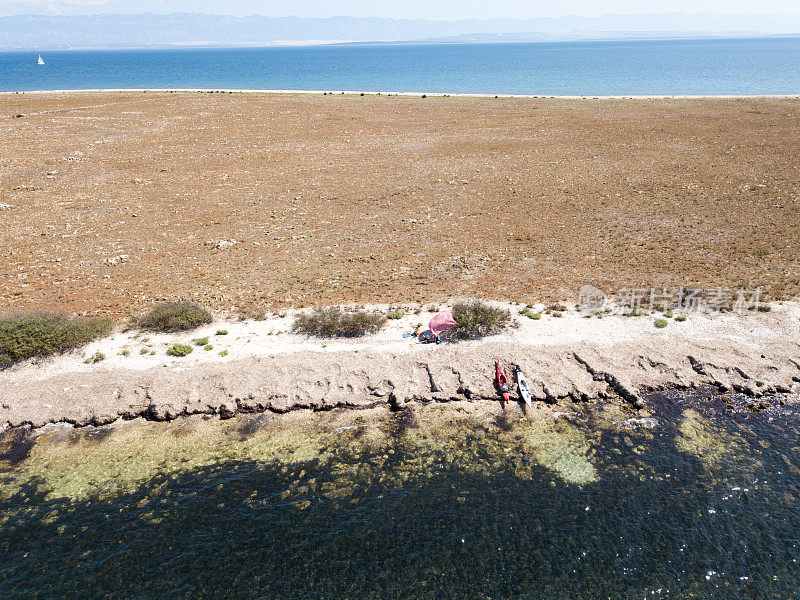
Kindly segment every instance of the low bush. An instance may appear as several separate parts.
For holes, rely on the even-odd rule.
[[[135,325],[143,329],[162,332],[168,332],[187,331],[212,322],[212,315],[202,307],[192,302],[184,302],[159,303],[152,310],[135,321]]]
[[[378,331],[385,323],[385,318],[381,313],[359,310],[349,311],[336,307],[317,309],[310,313],[299,315],[295,320],[292,328],[293,332],[320,337],[358,337]]]
[[[452,339],[476,339],[501,332],[511,325],[511,315],[509,310],[493,307],[481,301],[473,300],[474,301],[459,302],[454,305],[452,311],[453,319],[459,324],[446,328],[445,337]]]
[[[654,324],[656,328],[663,328],[667,327],[668,323],[669,322],[665,319],[657,318],[659,319],[655,319]]]
[[[87,364],[91,364],[100,362],[105,360],[106,356],[102,352],[98,351],[92,355],[86,358],[84,362]]]
[[[529,309],[527,309],[522,312],[522,314],[530,319],[535,320],[540,320],[542,315],[541,316],[541,312],[534,312]]]
[[[388,319],[393,320],[397,320],[401,319],[404,315],[403,311],[397,310],[391,310],[386,315]]]
[[[94,318],[72,317],[54,313],[37,312],[12,314],[0,316],[0,369],[9,367],[17,362],[31,358],[63,353],[81,347],[90,342],[109,335],[113,328],[113,320],[103,317]]]
[[[193,350],[192,346],[184,344],[175,344],[167,350],[167,354],[171,356],[180,357],[184,357],[191,353]]]
[[[688,319],[687,318],[685,315],[680,315],[675,317],[675,321],[680,322],[684,322]]]
[[[200,346],[205,346],[209,344],[209,338],[207,337],[202,337],[204,338],[199,338],[195,340],[195,345]]]
[[[228,335],[228,331],[223,329],[220,329],[216,331],[216,335],[219,336],[221,336]]]

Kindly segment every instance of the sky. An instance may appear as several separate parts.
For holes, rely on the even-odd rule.
[[[416,18],[443,20],[502,18],[525,18],[575,16],[595,17],[608,14],[679,13],[749,14],[800,15],[800,0],[651,0],[497,0],[394,0],[390,1],[370,0],[295,0],[291,2],[266,0],[0,0],[0,14],[63,14],[199,12],[240,16],[254,15],[271,16],[326,17],[343,15],[357,17]]]

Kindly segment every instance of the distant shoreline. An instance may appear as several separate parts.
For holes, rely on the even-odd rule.
[[[472,36],[392,40],[320,39],[275,40],[260,42],[227,43],[202,41],[188,41],[147,45],[93,45],[85,46],[73,45],[65,47],[28,46],[0,47],[0,53],[71,52],[155,51],[172,50],[245,50],[301,48],[313,48],[325,46],[352,47],[357,46],[439,46],[482,45],[610,43],[643,42],[753,40],[791,39],[800,37],[800,32],[770,33],[756,32],[683,32],[656,32],[648,33],[622,32],[618,35],[589,35],[585,37],[544,37],[540,39],[514,38],[514,34],[492,34]]]
[[[580,95],[518,94],[490,93],[462,93],[411,91],[326,90],[256,89],[221,88],[92,88],[90,89],[63,89],[41,90],[0,91],[0,95],[41,94],[115,93],[226,93],[230,94],[313,95],[325,94],[332,95],[347,95],[421,97],[499,98],[514,99],[559,99],[578,100],[587,99],[610,100],[678,100],[717,99],[800,99],[800,93],[792,94],[718,94],[696,95],[689,94],[605,95],[584,94]]]

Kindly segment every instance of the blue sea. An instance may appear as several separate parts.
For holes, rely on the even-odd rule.
[[[17,91],[57,89],[180,88],[378,91],[554,95],[645,95],[800,94],[800,37],[796,38],[759,38],[484,44],[391,44],[219,49],[108,50],[42,52],[46,65],[37,67],[37,52],[0,52],[0,91]]]

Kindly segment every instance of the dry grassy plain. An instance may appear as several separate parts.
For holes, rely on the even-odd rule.
[[[145,308],[156,299],[186,297],[218,310],[236,311],[323,303],[429,301],[467,295],[522,301],[570,299],[584,282],[600,286],[763,285],[776,297],[794,297],[800,287],[800,99],[598,100],[435,98],[131,92],[0,95],[0,202],[12,208],[0,208],[0,309],[54,308],[75,313],[104,313],[119,317]],[[231,248],[217,248],[220,240],[237,240]]]

